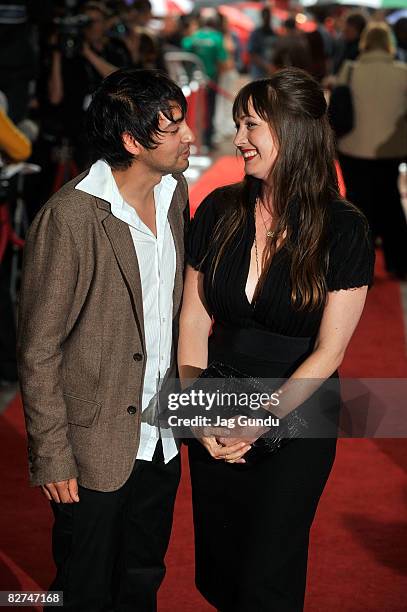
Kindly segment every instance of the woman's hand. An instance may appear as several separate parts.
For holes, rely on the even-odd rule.
[[[246,441],[236,440],[232,444],[224,445],[219,442],[215,436],[212,435],[208,436],[204,435],[198,438],[198,439],[214,459],[219,460],[223,460],[229,463],[246,463],[242,456],[250,450],[251,446]],[[226,440],[228,438],[222,438]]]
[[[231,452],[231,449],[239,444],[239,443],[244,444],[247,449],[250,449],[252,444],[260,437],[270,429],[267,427],[263,427],[235,424],[233,427],[233,438],[230,434],[226,437],[222,436],[216,436],[217,442],[225,449],[227,453]],[[247,453],[246,449],[243,454]]]

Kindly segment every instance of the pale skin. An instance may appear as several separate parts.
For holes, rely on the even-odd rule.
[[[367,294],[367,285],[359,288],[329,292],[313,352],[297,369],[282,387],[284,402],[281,409],[272,408],[273,413],[281,418],[313,394],[323,381],[330,377],[342,363],[346,349],[361,317]],[[178,359],[181,381],[195,377],[208,366],[208,336],[212,322],[203,294],[203,274],[187,266],[185,279],[183,303],[180,318],[180,332],[178,354]],[[255,156],[245,160],[245,172],[265,181],[265,188],[277,153],[276,145],[268,125],[254,112],[253,108],[249,108],[249,116],[241,118],[237,126],[237,132],[234,142],[241,152],[256,152]],[[231,463],[245,463],[244,457],[253,443],[265,430],[251,428],[250,432],[234,430],[234,437],[222,435],[219,431],[205,431],[200,440],[214,459],[225,460]],[[264,223],[271,229],[276,223],[272,201],[269,197],[266,202],[262,200],[256,208],[256,230],[259,261],[266,245],[266,235]],[[253,244],[246,288],[247,299],[251,302],[258,280],[255,250]],[[277,245],[278,249],[285,237],[284,233]],[[299,391],[296,382],[304,380]],[[295,394],[290,390],[295,386]]]
[[[129,168],[124,170],[112,170],[115,181],[124,200],[135,209],[140,218],[156,237],[156,230],[154,188],[161,180],[165,174],[181,172],[185,171],[189,164],[189,147],[194,142],[194,137],[179,107],[174,104],[172,122],[160,112],[159,119],[159,127],[163,132],[157,134],[158,148],[150,150],[145,148],[133,137],[128,133],[123,133],[122,138],[124,147],[130,154],[134,156],[134,160]],[[79,501],[77,477],[66,480],[48,483],[41,486],[42,491],[48,500],[53,500],[58,503],[75,503]]]

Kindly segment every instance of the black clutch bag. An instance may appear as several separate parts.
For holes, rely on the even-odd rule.
[[[292,439],[302,437],[308,428],[307,423],[297,410],[294,410],[284,418],[278,419],[272,411],[259,405],[254,408],[240,401],[230,401],[226,406],[223,401],[212,407],[216,416],[227,419],[243,416],[256,419],[256,423],[266,422],[272,419],[273,423],[269,430],[254,442],[250,451],[245,455],[245,459],[252,463],[275,452],[280,449]],[[246,374],[222,362],[214,361],[204,370],[192,385],[183,390],[183,394],[187,394],[192,398],[193,394],[205,393],[209,390],[219,398],[245,398],[249,398],[265,396],[272,397],[275,391],[267,387],[263,380]],[[192,416],[191,405],[184,405],[181,410],[177,410],[177,416],[182,418]],[[211,383],[212,380],[217,382]]]

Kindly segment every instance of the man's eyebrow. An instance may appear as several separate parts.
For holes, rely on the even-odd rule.
[[[175,125],[179,124],[184,120],[185,116],[181,113],[179,117],[174,117],[173,115],[169,116],[163,112],[161,111],[162,116],[163,116],[168,123],[164,128],[164,132],[165,131]]]
[[[166,131],[181,123],[183,121],[184,117],[183,116],[179,117],[179,118],[171,120],[168,119],[169,123],[164,129],[164,131]]]

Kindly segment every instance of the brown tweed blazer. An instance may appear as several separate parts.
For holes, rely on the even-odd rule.
[[[85,173],[66,185],[47,202],[36,217],[28,233],[25,249],[18,322],[18,354],[19,372],[28,437],[30,484],[37,485],[77,477],[81,486],[102,491],[113,491],[123,485],[130,475],[138,449],[141,412],[141,401],[146,359],[141,284],[137,258],[128,225],[111,215],[109,203],[74,188]],[[178,182],[168,214],[176,251],[176,270],[173,299],[173,344],[177,343],[179,314],[182,294],[184,258],[184,225],[190,220],[186,181],[182,175],[174,175]],[[171,373],[175,375],[174,358]]]

